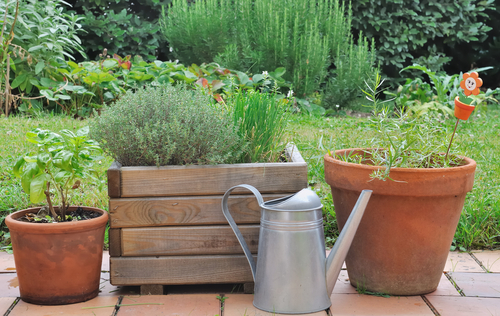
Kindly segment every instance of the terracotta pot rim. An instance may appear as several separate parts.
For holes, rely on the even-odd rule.
[[[465,164],[458,166],[442,168],[391,168],[391,172],[406,173],[424,172],[428,173],[447,172],[455,172],[459,169],[476,169],[476,163],[473,159],[463,156],[457,156],[464,160]],[[362,164],[347,162],[342,161],[338,159],[332,157],[327,153],[324,157],[325,162],[335,163],[336,164],[349,166],[370,171],[380,170],[386,168],[383,166],[374,166]],[[336,150],[334,154],[340,154],[351,151],[366,151],[372,148],[349,148],[347,149]]]
[[[466,104],[459,100],[459,97],[457,96],[454,101],[455,101],[455,105],[463,109],[464,110],[469,111],[473,111],[475,108],[475,106],[470,105]]]
[[[81,206],[85,209],[100,212],[102,215],[96,218],[86,220],[57,223],[34,223],[17,221],[16,219],[28,212],[33,212],[40,209],[42,207],[37,207],[20,210],[8,215],[5,219],[6,224],[10,230],[24,231],[37,234],[64,234],[68,232],[80,232],[95,229],[95,227],[104,226],[107,224],[109,216],[107,211],[93,207]],[[70,206],[70,210],[77,208],[77,206]]]

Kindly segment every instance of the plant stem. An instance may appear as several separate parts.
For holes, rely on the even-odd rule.
[[[457,119],[457,120],[452,136],[446,153],[445,160],[447,160],[447,159],[451,145],[456,131],[457,127],[459,123],[460,119]]]
[[[57,215],[53,207],[50,197],[50,189],[49,191],[50,186],[50,182],[47,182],[47,190],[44,192],[46,196],[49,207],[49,209],[51,213],[55,220],[57,220]]]

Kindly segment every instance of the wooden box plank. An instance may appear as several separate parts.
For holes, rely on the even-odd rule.
[[[158,285],[207,284],[248,283],[253,282],[251,270],[245,255],[214,255],[212,256],[187,256],[135,257],[111,257],[110,260],[111,271],[110,276],[110,283],[116,286],[123,285],[144,285],[149,284]]]
[[[109,203],[110,223],[110,227],[114,228],[137,227],[149,227],[173,225],[208,225],[227,224],[227,221],[223,215],[221,206],[222,196],[194,196],[192,197],[172,197],[150,198],[111,198]],[[229,209],[236,223],[241,224],[256,224],[260,222],[260,210],[256,198],[252,195],[230,195],[228,202]],[[286,196],[286,194],[265,194],[263,197],[265,201]]]
[[[122,252],[121,256],[149,256],[180,255],[212,255],[235,254],[243,254],[243,251],[233,231],[229,225],[217,225],[215,226],[167,227],[149,228],[123,228],[121,237],[122,243],[121,248]],[[257,253],[259,233],[260,225],[239,225],[239,228],[249,248],[252,253]]]
[[[204,195],[222,195],[231,187],[241,184],[248,184],[257,188],[262,194],[269,193],[293,193],[307,187],[307,164],[303,162],[291,163],[261,163],[239,164],[225,164],[213,166],[200,165],[182,166],[147,167],[121,167],[121,197],[169,196]],[[248,190],[241,189],[234,193],[251,194]]]
[[[121,179],[120,168],[122,167],[120,163],[116,161],[114,161],[107,171],[108,183],[108,196],[111,197],[120,197],[121,195]]]
[[[119,228],[110,228],[108,232],[109,246],[109,255],[114,257],[116,256],[120,256],[122,251],[121,248],[121,229]]]

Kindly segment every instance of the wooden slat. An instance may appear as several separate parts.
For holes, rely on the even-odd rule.
[[[132,198],[110,199],[109,205],[110,219],[110,225],[113,228],[128,227],[148,227],[174,225],[207,225],[228,224],[223,214],[221,207],[222,196],[207,196],[201,197],[195,196],[193,197],[172,197],[150,198]],[[260,210],[256,198],[252,195],[230,195],[228,202],[229,209],[236,223],[241,224],[255,224],[260,222]],[[286,196],[286,194],[265,194],[263,197],[265,201]]]
[[[289,144],[286,146],[285,153],[288,160],[288,161],[295,162],[305,162],[297,147],[293,144]]]
[[[110,282],[114,285],[134,285],[157,284],[169,285],[182,284],[213,284],[236,283],[249,283],[253,281],[250,267],[246,258],[244,255],[216,255],[212,256],[185,256],[151,257],[144,258],[138,257],[110,257]]]
[[[121,191],[121,179],[120,172],[121,164],[115,161],[114,161],[107,171],[108,183],[108,196],[111,197],[120,197]]]
[[[202,255],[235,254],[243,254],[243,251],[233,231],[229,225],[218,225],[214,226],[167,227],[149,228],[122,228],[122,256],[153,256],[176,255]],[[257,253],[259,233],[260,225],[239,225],[239,228],[249,248],[252,253]]]
[[[121,255],[121,229],[119,228],[110,228],[108,232],[109,244],[109,255],[112,257],[117,257]]]
[[[209,195],[223,195],[230,187],[241,184],[249,184],[257,188],[262,194],[269,193],[296,193],[307,186],[307,164],[303,162],[291,162],[287,163],[269,163],[235,164],[192,166],[137,167],[121,167],[121,197],[130,197],[165,196]],[[233,193],[251,194],[248,190],[241,189]]]

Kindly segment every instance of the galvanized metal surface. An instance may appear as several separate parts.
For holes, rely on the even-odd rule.
[[[295,314],[316,312],[327,309],[331,305],[330,296],[344,260],[362,216],[371,192],[363,192],[349,220],[329,258],[325,260],[325,252],[322,211],[322,206],[319,198],[312,190],[304,189],[293,195],[264,203],[259,191],[250,185],[243,184],[231,188],[225,194],[222,201],[222,210],[239,241],[244,251],[251,268],[255,283],[254,307],[270,312]],[[227,204],[229,194],[236,188],[245,188],[249,190],[255,195],[262,210],[257,263],[256,265],[246,243],[230,213]]]

